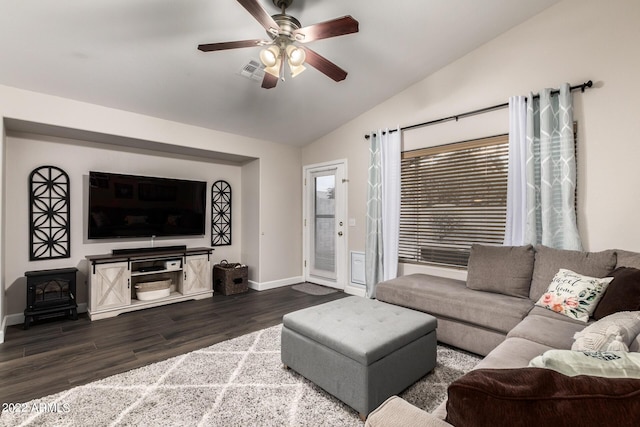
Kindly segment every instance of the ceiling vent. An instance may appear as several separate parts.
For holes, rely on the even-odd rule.
[[[250,60],[250,62],[242,67],[239,73],[242,76],[255,81],[262,82],[264,77],[265,73],[264,69],[265,67],[262,63],[255,60]]]

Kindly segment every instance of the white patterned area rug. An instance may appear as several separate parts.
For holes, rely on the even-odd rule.
[[[280,340],[281,324],[205,348],[53,395],[4,409],[0,418],[0,426],[248,426],[363,426],[356,412],[294,372],[283,367],[280,358]],[[431,411],[445,398],[448,384],[475,366],[481,358],[438,345],[438,364],[434,370],[400,395],[418,407]]]

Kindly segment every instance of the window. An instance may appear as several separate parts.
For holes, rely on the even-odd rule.
[[[508,135],[487,138],[406,152],[402,154],[401,175],[401,207],[399,253],[399,262],[424,263],[463,267],[467,265],[471,243],[502,244],[504,237],[506,213],[508,157]]]

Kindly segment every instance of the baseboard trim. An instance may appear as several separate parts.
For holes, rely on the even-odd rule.
[[[248,283],[249,288],[259,291],[267,290],[282,287],[300,283],[304,282],[304,278],[301,276],[294,276],[296,277],[287,278],[273,281],[265,282],[257,282],[249,280]]]
[[[348,294],[363,297],[367,296],[366,295],[366,289],[364,286],[356,284],[357,285],[351,284],[347,284],[347,286],[345,286],[344,292]]]
[[[13,314],[5,316],[6,322],[6,326],[16,325],[19,324],[23,324],[25,319],[23,313],[17,313]],[[77,312],[82,313],[87,312],[87,303],[80,303],[77,307]],[[4,327],[3,330],[4,332]]]

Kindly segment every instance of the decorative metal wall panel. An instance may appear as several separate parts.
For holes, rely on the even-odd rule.
[[[62,169],[52,166],[43,166],[33,170],[29,177],[30,205],[30,261],[70,257],[70,210],[69,177]]]
[[[232,228],[231,227],[231,209],[232,193],[230,185],[226,181],[220,180],[212,184],[211,200],[212,198],[211,215],[211,246],[220,246],[231,245]]]

